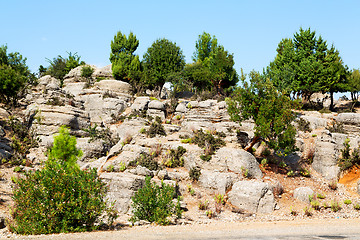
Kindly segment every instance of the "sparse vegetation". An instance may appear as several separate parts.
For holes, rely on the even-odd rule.
[[[184,158],[182,157],[185,153],[186,151],[186,149],[181,146],[178,146],[177,150],[171,149],[168,155],[168,157],[164,164],[167,167],[175,168],[176,167],[183,167],[184,165]]]
[[[198,206],[199,210],[207,210],[209,205],[209,201],[207,200],[203,201],[205,202],[201,201],[199,202]]]
[[[167,135],[163,126],[161,123],[161,118],[157,116],[154,122],[152,122],[149,128],[146,132],[146,135],[151,138],[155,137],[157,135],[165,136]]]
[[[307,120],[303,118],[298,118],[296,121],[298,128],[298,130],[305,132],[311,132],[312,130],[310,126],[310,122]]]
[[[157,170],[159,167],[159,165],[155,158],[158,156],[154,154],[142,153],[138,158],[129,162],[128,167],[135,167],[139,165],[147,168],[150,170]]]
[[[332,199],[331,204],[330,206],[332,211],[335,212],[339,211],[341,208],[341,206],[338,201],[334,200],[333,201]]]
[[[350,149],[350,143],[349,145],[350,140],[351,139],[347,138],[344,143],[344,149],[341,150],[341,156],[338,161],[338,164],[341,170],[344,171],[350,168],[355,165],[358,166],[359,166],[360,162],[360,147],[353,149],[352,153]]]
[[[344,204],[347,205],[351,204],[353,202],[349,199],[345,199],[347,200],[344,200]]]

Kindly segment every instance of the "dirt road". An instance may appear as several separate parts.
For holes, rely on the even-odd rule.
[[[16,239],[51,239],[58,240],[79,239],[84,240],[88,239],[105,240],[121,239],[132,240],[147,239],[151,240],[160,239],[217,239],[262,239],[266,240],[279,239],[360,239],[360,219],[331,219],[329,220],[286,221],[282,222],[248,222],[226,223],[219,223],[203,225],[167,226],[147,226],[126,228],[116,231],[64,234],[41,236],[28,236],[16,237]]]

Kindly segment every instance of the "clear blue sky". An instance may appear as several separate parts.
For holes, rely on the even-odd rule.
[[[182,49],[188,63],[190,62],[198,35],[205,31],[217,37],[219,43],[235,56],[236,68],[239,73],[242,67],[246,74],[253,69],[260,71],[274,59],[277,45],[283,38],[290,37],[302,27],[306,28],[310,27],[338,49],[345,63],[351,68],[360,68],[360,33],[359,29],[360,19],[360,1],[310,0],[290,1],[292,0],[236,1],[219,1],[207,0],[171,1],[141,0],[135,1],[97,0],[64,0],[60,1],[52,0],[0,0],[1,8],[0,20],[1,24],[0,37],[0,45],[7,44],[9,51],[17,51],[27,58],[27,63],[32,71],[37,71],[40,65],[48,66],[47,58],[52,59],[58,55],[67,56],[66,52],[78,53],[86,63],[104,66],[109,64],[110,43],[117,31],[127,34],[131,31],[136,35],[140,42],[139,48],[136,52],[141,58],[151,44],[158,38],[166,38],[178,44]]]

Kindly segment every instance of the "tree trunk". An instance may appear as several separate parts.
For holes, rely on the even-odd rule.
[[[330,111],[334,111],[334,102],[333,97],[333,93],[331,90],[330,95],[330,100],[331,100],[329,109]]]
[[[252,140],[244,149],[244,150],[249,152],[252,153],[252,149],[254,145],[260,141],[262,139],[258,136],[254,136]]]

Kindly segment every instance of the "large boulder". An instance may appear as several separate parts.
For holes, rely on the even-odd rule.
[[[259,167],[259,165],[256,159],[253,155],[248,152],[241,149],[230,148],[228,147],[224,147],[219,149],[213,157],[212,162],[217,162],[224,161],[226,165],[228,170],[235,173],[240,173],[240,174],[247,170],[248,173],[248,177],[257,178],[262,178],[262,173]]]
[[[95,78],[99,78],[114,79],[112,73],[112,65],[110,64],[111,65],[103,66],[105,67],[95,69],[92,75]]]
[[[274,209],[276,203],[274,197],[273,193],[272,188],[268,183],[253,181],[239,181],[233,184],[232,190],[228,194],[228,199],[231,204],[238,208],[243,209],[249,212],[267,213],[271,213]]]
[[[85,104],[84,104],[86,112],[89,114],[91,123],[96,123],[98,124],[102,122],[109,123],[115,118],[119,116],[125,109],[126,108],[126,104],[123,100],[115,98],[105,98],[100,94],[91,94],[93,95],[88,95],[86,98]]]
[[[311,188],[307,187],[299,187],[294,190],[294,195],[293,193],[294,198],[304,202],[309,203],[310,201],[309,195],[310,196],[311,196],[315,193],[314,192]]]
[[[344,124],[360,126],[360,114],[358,113],[341,113],[334,119],[339,122]]]
[[[325,179],[330,180],[338,179],[340,173],[340,169],[337,164],[338,159],[340,154],[340,149],[344,148],[342,144],[343,144],[346,138],[346,134],[331,133],[327,130],[323,130],[318,136],[315,142],[315,151],[312,165],[313,169],[321,174]]]
[[[81,149],[83,153],[83,154],[80,160],[85,162],[91,160],[96,159],[100,157],[105,155],[108,150],[107,144],[101,139],[96,139],[92,141],[91,142],[91,138],[87,137],[85,138],[77,138],[77,148]]]
[[[141,176],[135,175],[128,173],[115,173],[103,173],[99,176],[108,184],[109,188],[107,194],[107,199],[111,202],[115,202],[114,206],[116,210],[120,213],[128,213],[131,203],[131,198],[137,190],[143,186],[145,182],[145,178]]]
[[[217,193],[224,194],[225,194],[227,190],[231,188],[233,182],[236,178],[236,174],[227,172],[228,173],[223,173],[216,170],[212,171],[201,170],[201,176],[200,174],[199,182],[200,186],[213,190]]]
[[[131,86],[129,83],[118,80],[102,80],[100,81],[95,83],[94,86],[99,89],[101,90],[113,92],[121,94],[130,94],[131,92]]]
[[[82,68],[86,66],[89,66],[93,68],[95,72],[95,70],[98,68],[94,65],[81,65],[77,67],[70,70],[71,71],[64,76],[64,83],[74,82],[81,81],[86,81],[86,79],[82,77],[81,76],[82,72]]]
[[[131,106],[131,110],[133,111],[140,112],[148,109],[148,105],[150,101],[150,98],[148,97],[137,97],[134,102]]]
[[[43,90],[56,90],[60,89],[60,80],[57,79],[49,75],[46,75],[38,79],[38,83],[37,88]]]

